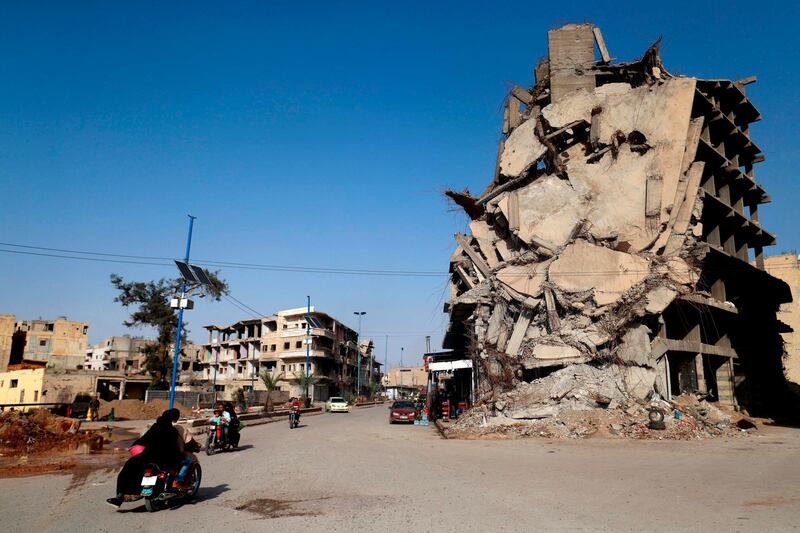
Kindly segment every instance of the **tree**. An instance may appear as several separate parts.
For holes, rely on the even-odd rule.
[[[170,300],[178,294],[182,283],[180,279],[161,279],[157,281],[139,282],[126,281],[119,275],[111,274],[111,283],[119,292],[114,300],[126,308],[135,307],[128,320],[122,323],[127,327],[153,327],[158,332],[156,341],[147,345],[143,350],[145,357],[145,367],[152,377],[151,388],[166,388],[171,370],[172,361],[169,352],[169,345],[175,341],[177,326],[177,314],[170,306]],[[222,295],[228,292],[228,284],[218,276],[218,272],[205,271],[212,283],[211,286],[190,287],[187,293],[201,298],[209,297],[218,302]],[[184,320],[181,335],[182,342],[188,331]]]
[[[269,412],[273,410],[272,393],[277,387],[279,381],[283,378],[283,373],[277,374],[265,370],[260,373],[260,377],[266,388],[267,394],[265,406],[265,410]]]
[[[308,397],[308,389],[312,386],[318,382],[318,377],[311,375],[306,375],[305,372],[295,372],[294,377],[288,380],[298,386],[303,392],[301,396],[302,396],[305,401]]]

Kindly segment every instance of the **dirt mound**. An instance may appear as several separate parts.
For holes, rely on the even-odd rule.
[[[28,453],[36,453],[59,450],[71,447],[101,438],[90,432],[79,432],[80,421],[54,415],[43,409],[38,409],[27,412],[13,411],[0,414],[0,450],[11,455],[18,455]]]
[[[115,420],[147,420],[154,419],[161,415],[165,410],[169,409],[169,402],[166,400],[155,400],[145,403],[143,401],[134,399],[126,399],[122,400],[115,400],[108,402],[101,402],[99,413],[101,418],[107,417],[113,408]],[[180,410],[182,418],[192,416],[192,410],[176,402],[174,407]]]

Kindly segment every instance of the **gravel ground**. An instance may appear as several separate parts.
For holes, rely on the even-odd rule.
[[[145,513],[140,501],[124,505],[119,513],[103,503],[113,492],[115,472],[101,471],[0,480],[0,517],[5,531],[252,531],[269,529],[275,531],[517,531],[550,530],[613,531],[800,531],[800,429],[773,428],[761,436],[691,442],[594,439],[580,441],[517,440],[513,441],[443,441],[433,427],[389,425],[385,406],[305,418],[301,427],[292,431],[283,422],[244,429],[240,452],[200,457],[205,472],[201,497],[196,503],[154,514]]]

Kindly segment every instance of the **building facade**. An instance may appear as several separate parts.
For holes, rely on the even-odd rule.
[[[89,323],[70,321],[64,316],[51,320],[29,320],[17,321],[15,315],[0,315],[0,370],[5,370],[10,365],[20,364],[24,361],[34,361],[45,362],[50,366],[55,368],[74,369],[81,368],[85,360],[85,355],[88,345]]]
[[[785,353],[784,358],[784,369],[787,380],[795,385],[796,390],[800,391],[800,255],[794,252],[764,257],[764,268],[771,275],[784,281],[789,285],[792,295],[792,301],[781,305],[778,315],[779,320],[788,326],[781,334],[784,342]]]
[[[325,401],[328,397],[356,393],[358,356],[356,332],[331,316],[312,307],[310,314],[310,337],[306,335],[309,322],[306,308],[284,310],[267,317],[243,320],[229,325],[210,325],[205,327],[209,333],[207,343],[203,345],[204,353],[202,377],[212,383],[225,398],[230,398],[237,389],[252,390],[265,390],[260,374],[267,371],[278,379],[279,389],[299,397],[303,392],[297,378],[306,374],[306,346],[308,346],[310,363],[309,373],[313,380],[310,395],[314,401]],[[378,367],[371,353],[362,353],[362,390],[369,385],[371,375],[368,369]],[[368,343],[364,348],[371,349],[372,344]]]
[[[591,24],[571,24],[548,32],[548,56],[539,60],[532,87],[515,86],[507,98],[495,173],[481,196],[449,190],[447,194],[470,217],[470,235],[456,234],[456,248],[450,259],[451,297],[444,309],[451,318],[443,346],[471,357],[478,376],[478,399],[490,402],[513,389],[560,371],[569,376],[577,366],[598,381],[614,382],[629,395],[643,402],[656,393],[666,398],[695,393],[730,406],[745,406],[753,413],[784,405],[788,389],[783,378],[781,333],[789,328],[775,316],[780,305],[792,300],[788,285],[765,271],[764,249],[777,241],[759,220],[759,207],[771,199],[756,177],[756,167],[765,157],[750,135],[750,125],[762,117],[746,94],[746,86],[756,80],[703,79],[670,74],[661,61],[658,42],[645,51],[640,60],[612,62],[599,30]]]

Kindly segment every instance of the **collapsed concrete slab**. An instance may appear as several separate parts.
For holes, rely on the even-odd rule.
[[[754,178],[754,165],[764,157],[749,137],[748,124],[760,118],[738,82],[673,76],[662,65],[657,42],[638,61],[612,63],[599,30],[589,23],[555,29],[547,34],[550,57],[539,62],[533,87],[513,87],[506,108],[495,174],[481,197],[447,191],[471,218],[471,236],[456,235],[458,249],[451,259],[450,325],[443,344],[472,358],[478,404],[512,408],[514,420],[556,416],[564,397],[535,400],[557,380],[567,380],[576,391],[569,405],[597,405],[598,401],[575,399],[594,394],[599,398],[643,402],[651,398],[695,393],[733,407],[760,397],[779,381],[781,348],[775,312],[780,302],[790,299],[788,286],[748,263],[750,252],[762,267],[763,248],[776,241],[757,221],[758,205],[770,199]],[[593,57],[596,43],[603,57]],[[756,396],[742,391],[760,389]]]

